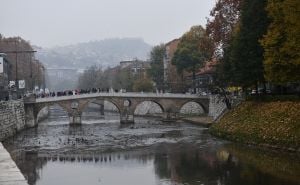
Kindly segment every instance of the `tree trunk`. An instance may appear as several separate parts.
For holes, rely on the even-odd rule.
[[[230,110],[232,106],[231,107],[231,103],[229,99],[226,94],[226,92],[224,88],[221,88],[221,93],[224,97],[225,102],[227,109],[229,109]]]
[[[196,94],[196,90],[195,81],[196,78],[195,67],[193,67],[193,75],[192,79],[193,77],[192,82],[193,93]]]
[[[259,92],[258,91],[258,83],[256,82],[255,85],[256,95],[257,97]]]
[[[263,81],[263,93],[264,95],[267,94],[266,91],[267,93],[266,88],[266,83],[267,82]]]

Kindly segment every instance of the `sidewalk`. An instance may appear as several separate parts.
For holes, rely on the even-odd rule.
[[[0,143],[0,184],[3,185],[28,185],[27,181],[26,180],[18,168],[15,163],[12,159],[10,155],[3,146],[1,142]]]

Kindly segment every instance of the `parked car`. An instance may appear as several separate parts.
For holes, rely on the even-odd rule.
[[[258,94],[263,94],[264,90],[263,88],[259,88],[258,90]],[[253,95],[257,94],[257,91],[254,89],[253,89],[250,94]],[[271,90],[267,89],[266,90],[266,94],[271,94]]]

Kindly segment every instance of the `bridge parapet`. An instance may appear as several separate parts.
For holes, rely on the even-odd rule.
[[[75,95],[54,97],[38,98],[37,97],[36,102],[40,103],[43,102],[49,102],[66,100],[77,99],[85,99],[102,97],[121,98],[162,98],[181,99],[207,99],[210,97],[208,96],[202,96],[190,94],[175,94],[165,93],[161,94],[157,93],[90,93],[92,94],[87,94]]]
[[[36,99],[37,100],[35,96],[32,94],[31,95],[25,96],[23,99],[24,103],[28,103],[26,104],[31,103],[36,103]]]

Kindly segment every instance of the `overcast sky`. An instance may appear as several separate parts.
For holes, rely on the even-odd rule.
[[[179,37],[193,25],[200,24],[204,26],[210,11],[215,3],[215,0],[0,0],[0,33],[6,37],[13,36],[20,36],[26,40],[29,40],[32,44],[44,47],[48,47],[71,44],[93,40],[99,40],[109,38],[138,37],[142,38],[149,44],[154,45],[172,40]]]

